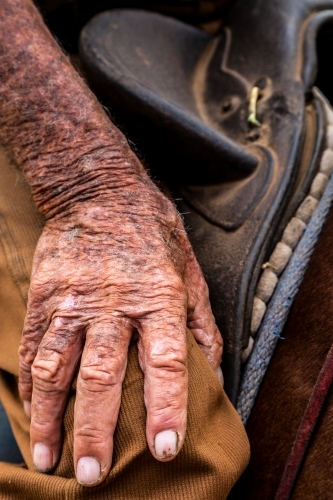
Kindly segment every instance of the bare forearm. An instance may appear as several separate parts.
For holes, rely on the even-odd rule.
[[[40,211],[49,217],[54,215],[79,201],[97,196],[103,198],[103,194],[122,192],[125,186],[145,184],[150,182],[140,163],[132,153],[125,138],[108,119],[96,99],[73,68],[45,26],[37,10],[30,0],[2,0],[0,6],[0,139],[12,153],[22,168],[31,186],[34,200]]]
[[[74,465],[79,483],[91,486],[103,481],[110,470],[113,447],[113,436],[121,400],[121,387],[126,368],[127,348],[133,332],[137,333],[140,366],[145,373],[145,399],[147,410],[147,443],[154,456],[163,461],[174,458],[184,443],[186,427],[187,385],[186,348],[186,322],[190,326],[214,370],[220,376],[222,341],[209,305],[208,290],[181,221],[174,207],[152,183],[123,136],[109,120],[93,95],[73,69],[47,30],[30,0],[0,0],[0,138],[20,164],[31,186],[35,202],[47,220],[35,253],[24,331],[19,351],[20,361],[19,391],[27,413],[31,415],[30,437],[35,466],[42,471],[52,470],[59,459],[61,451],[62,418],[71,381],[80,363],[75,411]]]

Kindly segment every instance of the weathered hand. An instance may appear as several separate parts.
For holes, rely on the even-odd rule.
[[[50,469],[57,463],[61,450],[61,436],[62,418],[70,385],[79,366],[75,415],[74,462],[78,481],[86,485],[94,485],[105,478],[111,466],[113,435],[120,406],[122,383],[125,375],[128,345],[134,334],[137,338],[140,364],[145,375],[145,402],[147,409],[147,442],[152,453],[158,460],[171,460],[183,445],[186,427],[187,385],[186,349],[186,325],[190,328],[216,373],[221,377],[220,365],[222,350],[222,341],[210,308],[207,287],[184,230],[181,220],[171,202],[164,197],[152,183],[149,188],[133,184],[122,189],[121,199],[108,194],[76,204],[64,213],[47,221],[35,253],[27,315],[20,350],[19,390],[27,412],[31,414],[31,445],[36,467],[43,471]]]
[[[0,129],[1,141],[22,169],[30,186],[34,202],[47,221],[35,254],[27,314],[20,350],[19,388],[27,413],[31,415],[31,447],[36,467],[45,472],[57,463],[61,450],[62,418],[70,385],[78,368],[75,415],[74,464],[78,480],[84,484],[96,484],[104,479],[111,467],[112,441],[121,399],[121,385],[125,374],[128,345],[133,334],[137,335],[140,363],[145,375],[145,401],[147,409],[147,442],[155,458],[163,460],[171,459],[180,449],[184,441],[186,426],[187,380],[185,331],[188,326],[201,346],[214,370],[218,373],[223,344],[210,309],[207,288],[179,218],[172,204],[159,192],[130,148],[125,138],[110,121],[95,97],[72,67],[47,30],[32,0],[0,0]]]

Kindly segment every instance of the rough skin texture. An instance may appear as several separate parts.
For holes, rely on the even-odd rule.
[[[0,140],[20,165],[30,185],[34,201],[47,221],[35,253],[27,313],[19,354],[20,364],[19,392],[31,417],[31,450],[37,442],[50,448],[52,459],[51,468],[57,463],[61,450],[61,422],[70,384],[78,368],[77,396],[75,414],[74,464],[83,456],[96,457],[102,467],[98,483],[103,480],[111,467],[112,439],[121,400],[121,385],[125,374],[128,344],[134,335],[138,342],[140,363],[145,375],[145,402],[147,409],[147,441],[153,455],[155,434],[166,429],[178,432],[178,453],[184,440],[186,428],[187,384],[186,351],[186,325],[190,328],[216,373],[221,377],[222,340],[211,312],[207,287],[186,235],[182,222],[172,203],[161,194],[129,147],[125,138],[108,119],[98,102],[72,67],[47,30],[31,0],[0,0]]]

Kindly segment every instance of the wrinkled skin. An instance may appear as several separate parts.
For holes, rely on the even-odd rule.
[[[158,218],[154,213],[138,217],[126,214],[115,214],[112,208],[91,202],[85,203],[67,217],[48,222],[39,241],[35,256],[28,309],[20,352],[21,367],[19,389],[23,400],[32,402],[31,443],[42,443],[52,450],[53,463],[57,462],[60,452],[62,417],[69,388],[79,362],[75,416],[74,464],[83,456],[96,457],[101,465],[101,481],[110,469],[113,443],[113,432],[116,426],[121,397],[121,385],[125,374],[128,345],[133,335],[137,335],[140,365],[145,375],[145,402],[147,409],[147,441],[151,451],[156,456],[154,441],[156,434],[164,430],[177,431],[179,452],[185,438],[187,395],[186,341],[186,324],[190,327],[216,373],[221,377],[220,366],[222,342],[210,309],[207,287],[174,207],[154,188],[148,197],[156,196],[161,207]]]
[[[70,385],[78,370],[76,403],[75,407],[74,464],[79,482],[89,486],[102,482],[111,468],[113,437],[121,400],[121,387],[126,369],[128,345],[132,338],[137,339],[140,365],[145,375],[144,396],[147,409],[147,442],[152,453],[158,460],[170,460],[179,452],[185,439],[187,404],[186,327],[191,329],[214,371],[221,378],[222,341],[210,308],[207,287],[186,235],[182,222],[173,205],[154,185],[122,135],[108,119],[97,101],[70,65],[47,31],[31,0],[2,0],[0,4],[0,139],[21,167],[30,185],[34,202],[47,221],[34,257],[27,313],[20,349],[19,391],[27,413],[31,418],[31,448],[36,468],[45,471],[52,469],[60,457],[62,419]],[[83,457],[95,457],[100,467],[98,477],[78,478],[78,462]],[[175,448],[165,446],[155,436],[170,430],[177,437]],[[42,457],[34,452],[44,445]]]

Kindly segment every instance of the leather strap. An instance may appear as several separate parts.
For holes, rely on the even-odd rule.
[[[284,470],[275,498],[275,500],[288,500],[291,496],[292,491],[297,479],[298,474],[306,454],[311,437],[328,393],[333,381],[333,344],[330,349],[317,379],[295,439],[293,446]]]

